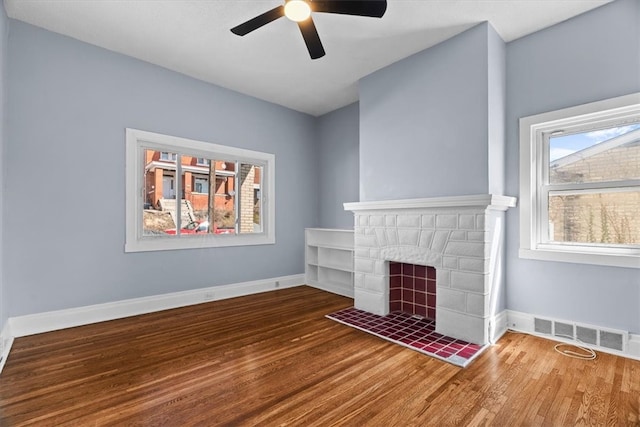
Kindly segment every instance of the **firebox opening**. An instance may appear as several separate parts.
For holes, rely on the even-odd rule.
[[[436,270],[434,267],[389,261],[389,312],[399,311],[433,320],[435,323],[436,315]]]

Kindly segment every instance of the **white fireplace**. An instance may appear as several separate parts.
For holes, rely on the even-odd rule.
[[[436,268],[436,331],[441,334],[479,344],[487,344],[491,338],[503,285],[504,211],[516,205],[516,198],[487,194],[481,195],[344,203],[345,209],[354,212],[355,227],[354,278],[354,303],[356,308],[384,316],[389,313],[389,262],[393,261],[432,267]]]

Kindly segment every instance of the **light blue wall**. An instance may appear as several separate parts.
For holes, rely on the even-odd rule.
[[[503,195],[505,183],[505,119],[506,85],[505,63],[506,45],[490,24],[483,23],[440,44],[400,61],[360,80],[360,200],[383,200],[494,193]],[[506,309],[506,292],[499,292],[496,309]],[[505,263],[500,262],[502,273],[496,276],[503,282],[505,275]],[[502,283],[498,283],[495,289],[503,289]]]
[[[502,55],[493,29],[488,23],[484,23],[435,46],[373,73],[360,81],[360,201],[461,195],[489,193],[488,159],[489,155],[488,142],[489,132],[496,133],[493,124],[499,122],[500,117],[490,117],[490,109],[499,105],[499,99],[489,99],[489,87],[499,84],[500,72],[492,65],[490,78],[488,61],[499,61]]]
[[[0,332],[4,326],[8,317],[7,312],[8,305],[6,301],[4,289],[4,278],[3,257],[4,239],[3,204],[5,188],[5,182],[4,178],[5,172],[4,163],[4,148],[6,141],[7,126],[6,115],[6,110],[7,98],[6,94],[7,68],[7,51],[8,29],[8,19],[4,8],[4,4],[0,2]]]
[[[352,229],[354,224],[353,213],[344,211],[343,203],[348,202],[359,201],[359,104],[355,103],[318,118],[318,134],[319,152],[318,157],[320,172],[319,190],[318,197],[320,202],[319,219],[319,226],[325,228],[337,228]]]
[[[0,51],[2,80],[7,78],[3,67],[8,64],[8,85],[0,85],[1,100],[11,99],[0,143],[3,227],[0,282],[2,323],[5,317],[302,272],[304,226],[352,226],[350,214],[342,212],[341,199],[357,200],[357,178],[347,176],[341,187],[334,184],[333,163],[358,168],[351,157],[358,135],[357,103],[316,119],[11,20],[8,58]],[[505,48],[489,24],[480,25],[450,40],[372,74],[361,81],[359,200],[374,200],[496,192],[503,186],[505,194],[519,196],[517,118],[640,90],[640,0],[618,0],[612,4],[506,45],[506,69],[500,65]],[[130,127],[275,153],[277,160],[277,242],[275,246],[124,254],[124,127]],[[524,260],[518,258],[518,209],[507,212],[507,305],[509,309],[640,332],[640,278],[638,270]],[[501,167],[500,120],[506,120],[506,170]],[[0,16],[0,47],[7,44],[5,13]]]
[[[640,0],[619,0],[580,16],[507,45],[507,195],[519,194],[519,163],[518,119],[522,117],[640,91]],[[518,258],[519,232],[519,209],[510,209],[507,214],[507,304],[509,309],[626,330],[640,334],[640,270],[527,260]]]
[[[11,20],[9,50],[9,131],[4,154],[6,178],[4,197],[5,232],[4,236],[5,296],[10,302],[8,316],[14,316],[224,284],[303,273],[304,229],[318,224],[316,123],[315,118],[202,82],[168,70],[15,21]],[[276,245],[125,254],[123,250],[125,213],[124,196],[125,127],[134,128],[272,153],[276,155]]]
[[[640,91],[640,0],[618,0],[608,5],[511,43],[506,46],[488,24],[479,25],[451,39],[363,78],[360,83],[360,201],[484,193],[519,195],[518,121],[520,117]],[[519,209],[512,209],[507,212],[506,307],[513,310],[640,332],[640,274],[637,269],[630,269],[523,260],[518,257]]]
[[[504,194],[505,188],[505,171],[506,141],[505,137],[506,115],[506,44],[490,25],[488,35],[488,101],[488,192],[492,194]]]

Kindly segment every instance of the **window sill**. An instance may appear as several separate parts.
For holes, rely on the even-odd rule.
[[[275,236],[262,233],[260,234],[230,235],[211,235],[171,237],[148,237],[125,244],[125,253],[136,252],[143,252],[169,250],[196,249],[239,246],[262,245],[275,244]]]
[[[581,252],[574,250],[570,251],[553,249],[521,249],[519,251],[519,257],[525,259],[530,259],[546,261],[566,262],[573,263],[607,266],[631,268],[640,268],[640,255],[612,254]]]

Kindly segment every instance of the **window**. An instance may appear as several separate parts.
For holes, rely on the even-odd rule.
[[[640,268],[640,93],[630,95],[520,119],[520,256],[525,258]]]
[[[275,158],[270,154],[130,129],[126,129],[126,252],[265,244],[275,243],[274,186]],[[262,195],[256,199],[256,190]]]
[[[194,192],[204,194],[208,194],[209,187],[208,182],[208,178],[206,177],[194,177]]]
[[[177,154],[176,153],[168,152],[160,152],[160,160],[167,161],[175,162]]]

